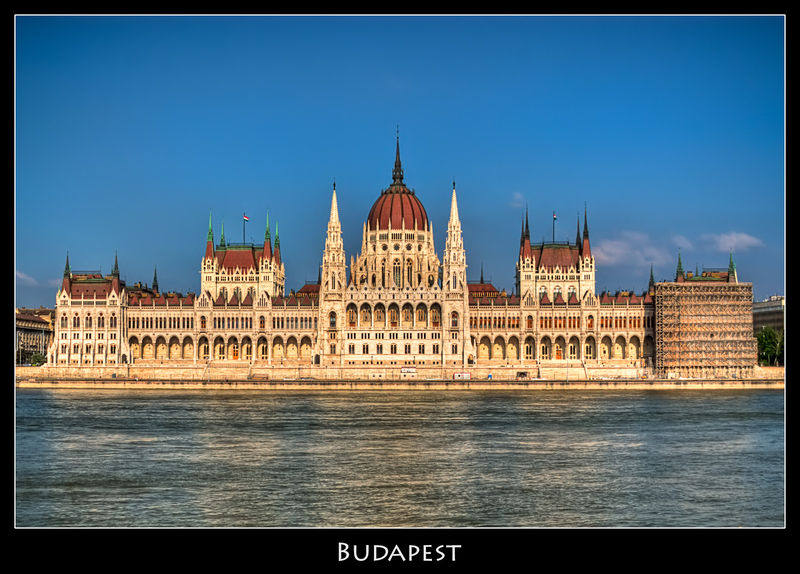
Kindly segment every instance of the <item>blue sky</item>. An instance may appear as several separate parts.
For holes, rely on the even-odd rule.
[[[268,212],[273,236],[278,222],[288,290],[317,279],[334,178],[348,259],[360,249],[362,226],[381,190],[390,184],[398,125],[405,183],[416,191],[434,225],[437,251],[442,256],[452,183],[456,182],[470,280],[483,275],[501,289],[513,290],[522,214],[527,204],[533,241],[552,240],[552,212],[558,213],[555,240],[575,240],[577,216],[587,208],[592,249],[598,265],[597,291],[646,290],[651,264],[656,280],[673,280],[679,251],[685,268],[726,267],[732,249],[740,280],[753,283],[756,300],[784,292],[784,19],[780,17],[460,17],[438,16],[404,17],[60,17],[16,17],[15,152],[16,306],[53,306],[68,251],[72,269],[110,271],[117,252],[123,280],[151,284],[156,266],[161,290],[197,291],[210,213],[217,239],[223,222],[228,239],[242,241],[242,213],[248,214],[245,241],[262,242]]]

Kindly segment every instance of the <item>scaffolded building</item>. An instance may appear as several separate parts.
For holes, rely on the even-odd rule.
[[[757,359],[757,342],[754,337],[752,323],[752,283],[739,283],[732,255],[728,269],[704,269],[702,273],[684,273],[679,255],[675,282],[662,282],[655,285],[655,346],[655,366],[657,375],[663,377],[721,377],[742,378],[752,376]]]

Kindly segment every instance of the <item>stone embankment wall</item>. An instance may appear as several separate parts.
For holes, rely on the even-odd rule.
[[[525,370],[521,368],[500,366],[464,369],[418,368],[412,372],[400,368],[320,367],[256,366],[218,363],[210,365],[151,365],[76,367],[17,367],[16,372],[17,387],[52,387],[155,388],[341,389],[522,389],[555,388],[600,389],[611,388],[642,389],[667,388],[784,388],[784,373],[782,368],[757,368],[754,378],[721,380],[699,379],[656,379],[647,376],[642,369],[622,366],[585,368],[578,363],[569,367],[543,367]],[[461,373],[469,373],[469,379],[459,378]]]

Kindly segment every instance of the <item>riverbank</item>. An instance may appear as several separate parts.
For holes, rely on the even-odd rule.
[[[270,377],[261,377],[251,369],[188,369],[184,367],[151,366],[122,369],[118,368],[55,368],[17,367],[16,384],[18,388],[93,388],[116,389],[179,389],[302,390],[485,390],[586,389],[721,389],[784,388],[784,368],[756,368],[754,377],[739,379],[698,378],[694,379],[668,378],[664,379],[646,378],[634,372],[607,370],[591,378],[575,368],[571,373],[553,371],[549,377],[514,377],[511,372],[471,372],[469,378],[455,379],[453,373],[440,374],[421,372],[385,373],[380,377],[365,379],[345,370],[337,372],[327,371],[325,380],[288,368],[282,372],[273,370]]]
[[[181,381],[87,379],[77,380],[17,379],[17,388],[103,389],[178,390],[316,390],[324,391],[343,390],[610,390],[741,389],[784,389],[784,381],[767,379],[727,380],[710,380],[690,379],[674,380],[662,379],[640,380],[572,381],[540,380],[512,381],[383,381],[220,381]]]

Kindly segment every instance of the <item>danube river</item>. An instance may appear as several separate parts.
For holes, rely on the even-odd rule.
[[[733,527],[783,527],[785,523],[784,392],[772,390],[577,391],[410,391],[334,392],[102,390],[16,389],[16,483],[15,518],[17,527]]]

